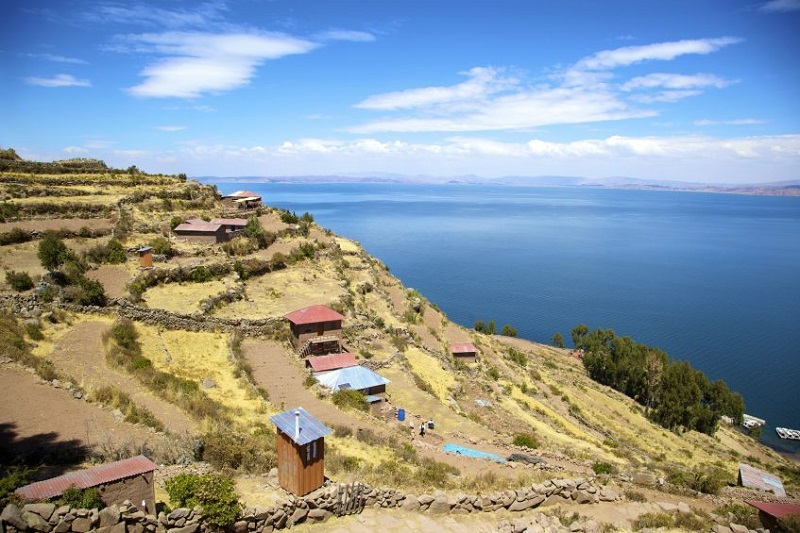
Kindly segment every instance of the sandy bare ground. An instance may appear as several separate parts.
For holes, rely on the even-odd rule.
[[[82,227],[87,227],[91,229],[104,229],[113,227],[114,222],[107,219],[38,219],[36,220],[26,220],[0,223],[0,232],[5,233],[17,228],[27,231],[35,230],[41,231],[65,229],[71,231],[79,231]]]
[[[87,388],[97,388],[108,385],[128,393],[136,405],[149,409],[164,425],[167,430],[176,433],[197,431],[197,426],[186,414],[173,405],[156,397],[138,385],[132,377],[116,369],[111,368],[105,363],[102,336],[110,327],[109,322],[87,321],[76,325],[62,337],[55,341],[51,358],[58,371],[70,376]]]
[[[127,296],[127,285],[131,279],[131,275],[127,268],[117,265],[103,265],[86,273],[86,277],[92,279],[99,281],[103,286],[107,297],[112,298],[119,298]]]
[[[84,401],[73,398],[68,391],[40,383],[31,373],[10,364],[0,365],[0,423],[13,433],[12,451],[14,444],[26,447],[33,441],[46,441],[56,446],[62,446],[72,440],[88,447],[105,442],[145,442],[153,436],[147,427],[121,422],[109,411]]]

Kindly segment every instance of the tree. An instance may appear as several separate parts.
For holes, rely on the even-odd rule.
[[[485,324],[482,320],[479,320],[474,323],[474,330],[481,333],[484,333],[486,329],[486,325]]]
[[[43,267],[48,271],[53,272],[67,260],[69,256],[69,250],[57,233],[52,231],[47,231],[38,248],[38,257]]]
[[[558,348],[564,348],[564,340],[562,335],[560,332],[556,332],[553,336],[552,339],[552,345]]]
[[[501,334],[502,336],[513,337],[517,337],[518,332],[517,329],[512,326],[508,324],[506,324],[502,327]]]
[[[572,330],[571,335],[573,343],[576,348],[582,347],[580,345],[582,344],[583,338],[588,332],[588,327],[584,324],[579,324]]]
[[[486,328],[485,334],[486,333],[492,335],[496,334],[496,326],[494,320],[490,320]]]

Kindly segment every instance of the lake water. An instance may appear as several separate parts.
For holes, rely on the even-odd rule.
[[[761,440],[783,451],[798,453],[800,444],[778,440],[774,426],[800,427],[800,198],[648,191],[456,185],[351,184],[276,184],[226,183],[219,190],[249,189],[263,194],[264,203],[302,213],[308,210],[319,224],[362,244],[367,252],[382,260],[406,286],[415,288],[440,307],[453,320],[470,328],[476,320],[495,320],[499,330],[506,322],[518,329],[519,336],[548,344],[554,332],[561,332],[569,345],[571,328],[580,323],[609,329],[664,350],[674,359],[686,360],[713,379],[722,379],[744,396],[748,413],[768,420]]]

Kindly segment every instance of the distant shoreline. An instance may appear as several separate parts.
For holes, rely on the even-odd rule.
[[[574,178],[530,178],[528,182],[523,178],[473,179],[414,177],[392,177],[316,176],[294,176],[260,177],[249,176],[235,177],[195,176],[191,178],[206,183],[304,184],[314,185],[329,184],[440,185],[512,186],[525,187],[625,190],[684,192],[762,196],[800,197],[800,181],[786,184],[773,184],[723,185],[675,183],[650,183],[639,180],[629,183],[604,183],[603,181],[581,180]]]

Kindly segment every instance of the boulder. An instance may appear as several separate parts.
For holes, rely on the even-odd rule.
[[[176,528],[167,529],[167,533],[196,533],[199,528],[199,523],[190,523],[182,527]]]
[[[71,527],[73,532],[78,533],[85,533],[92,529],[92,520],[87,517],[78,517],[72,522]]]
[[[711,529],[713,533],[732,533],[732,530],[728,527],[724,525],[720,524],[714,524]]]
[[[410,511],[418,511],[420,507],[420,502],[416,497],[412,495],[408,495],[403,503],[401,507],[403,510]]]
[[[748,533],[749,529],[745,526],[740,524],[733,523],[729,525],[730,530],[734,532],[735,533]]]
[[[27,524],[22,518],[20,509],[15,504],[10,504],[5,507],[0,515],[0,519],[3,523],[8,524],[20,530],[24,530],[27,526]]]
[[[689,506],[689,505],[684,502],[679,502],[677,506],[677,511],[681,513],[690,514],[692,513],[692,509]]]
[[[572,496],[574,501],[579,504],[585,504],[594,502],[594,495],[591,494],[583,490],[575,490]]]
[[[309,510],[307,517],[309,521],[310,520],[316,522],[322,522],[333,516],[333,513],[324,509],[317,508]]]
[[[633,483],[641,485],[645,485],[650,486],[655,485],[657,481],[656,477],[652,474],[648,472],[639,472],[633,475]]]
[[[443,495],[436,498],[430,505],[429,510],[431,513],[440,514],[448,513],[451,510],[452,506],[446,496]]]
[[[308,508],[302,507],[298,507],[292,514],[290,520],[290,524],[294,525],[304,521],[309,512]]]
[[[56,508],[55,504],[49,503],[31,503],[23,506],[22,511],[24,512],[26,511],[34,513],[39,516],[46,521],[50,519],[54,512]]]
[[[52,530],[52,526],[38,514],[24,509],[21,514],[21,519],[27,524],[27,528],[39,532],[48,533]]]
[[[99,527],[107,527],[118,523],[120,519],[120,513],[119,508],[115,505],[102,509],[99,513]]]
[[[53,533],[66,533],[71,530],[70,529],[70,522],[68,522],[64,520],[60,520],[53,529]]]
[[[620,496],[616,492],[612,490],[607,488],[603,488],[600,492],[600,496],[599,497],[600,501],[607,502],[612,502],[618,500]]]

